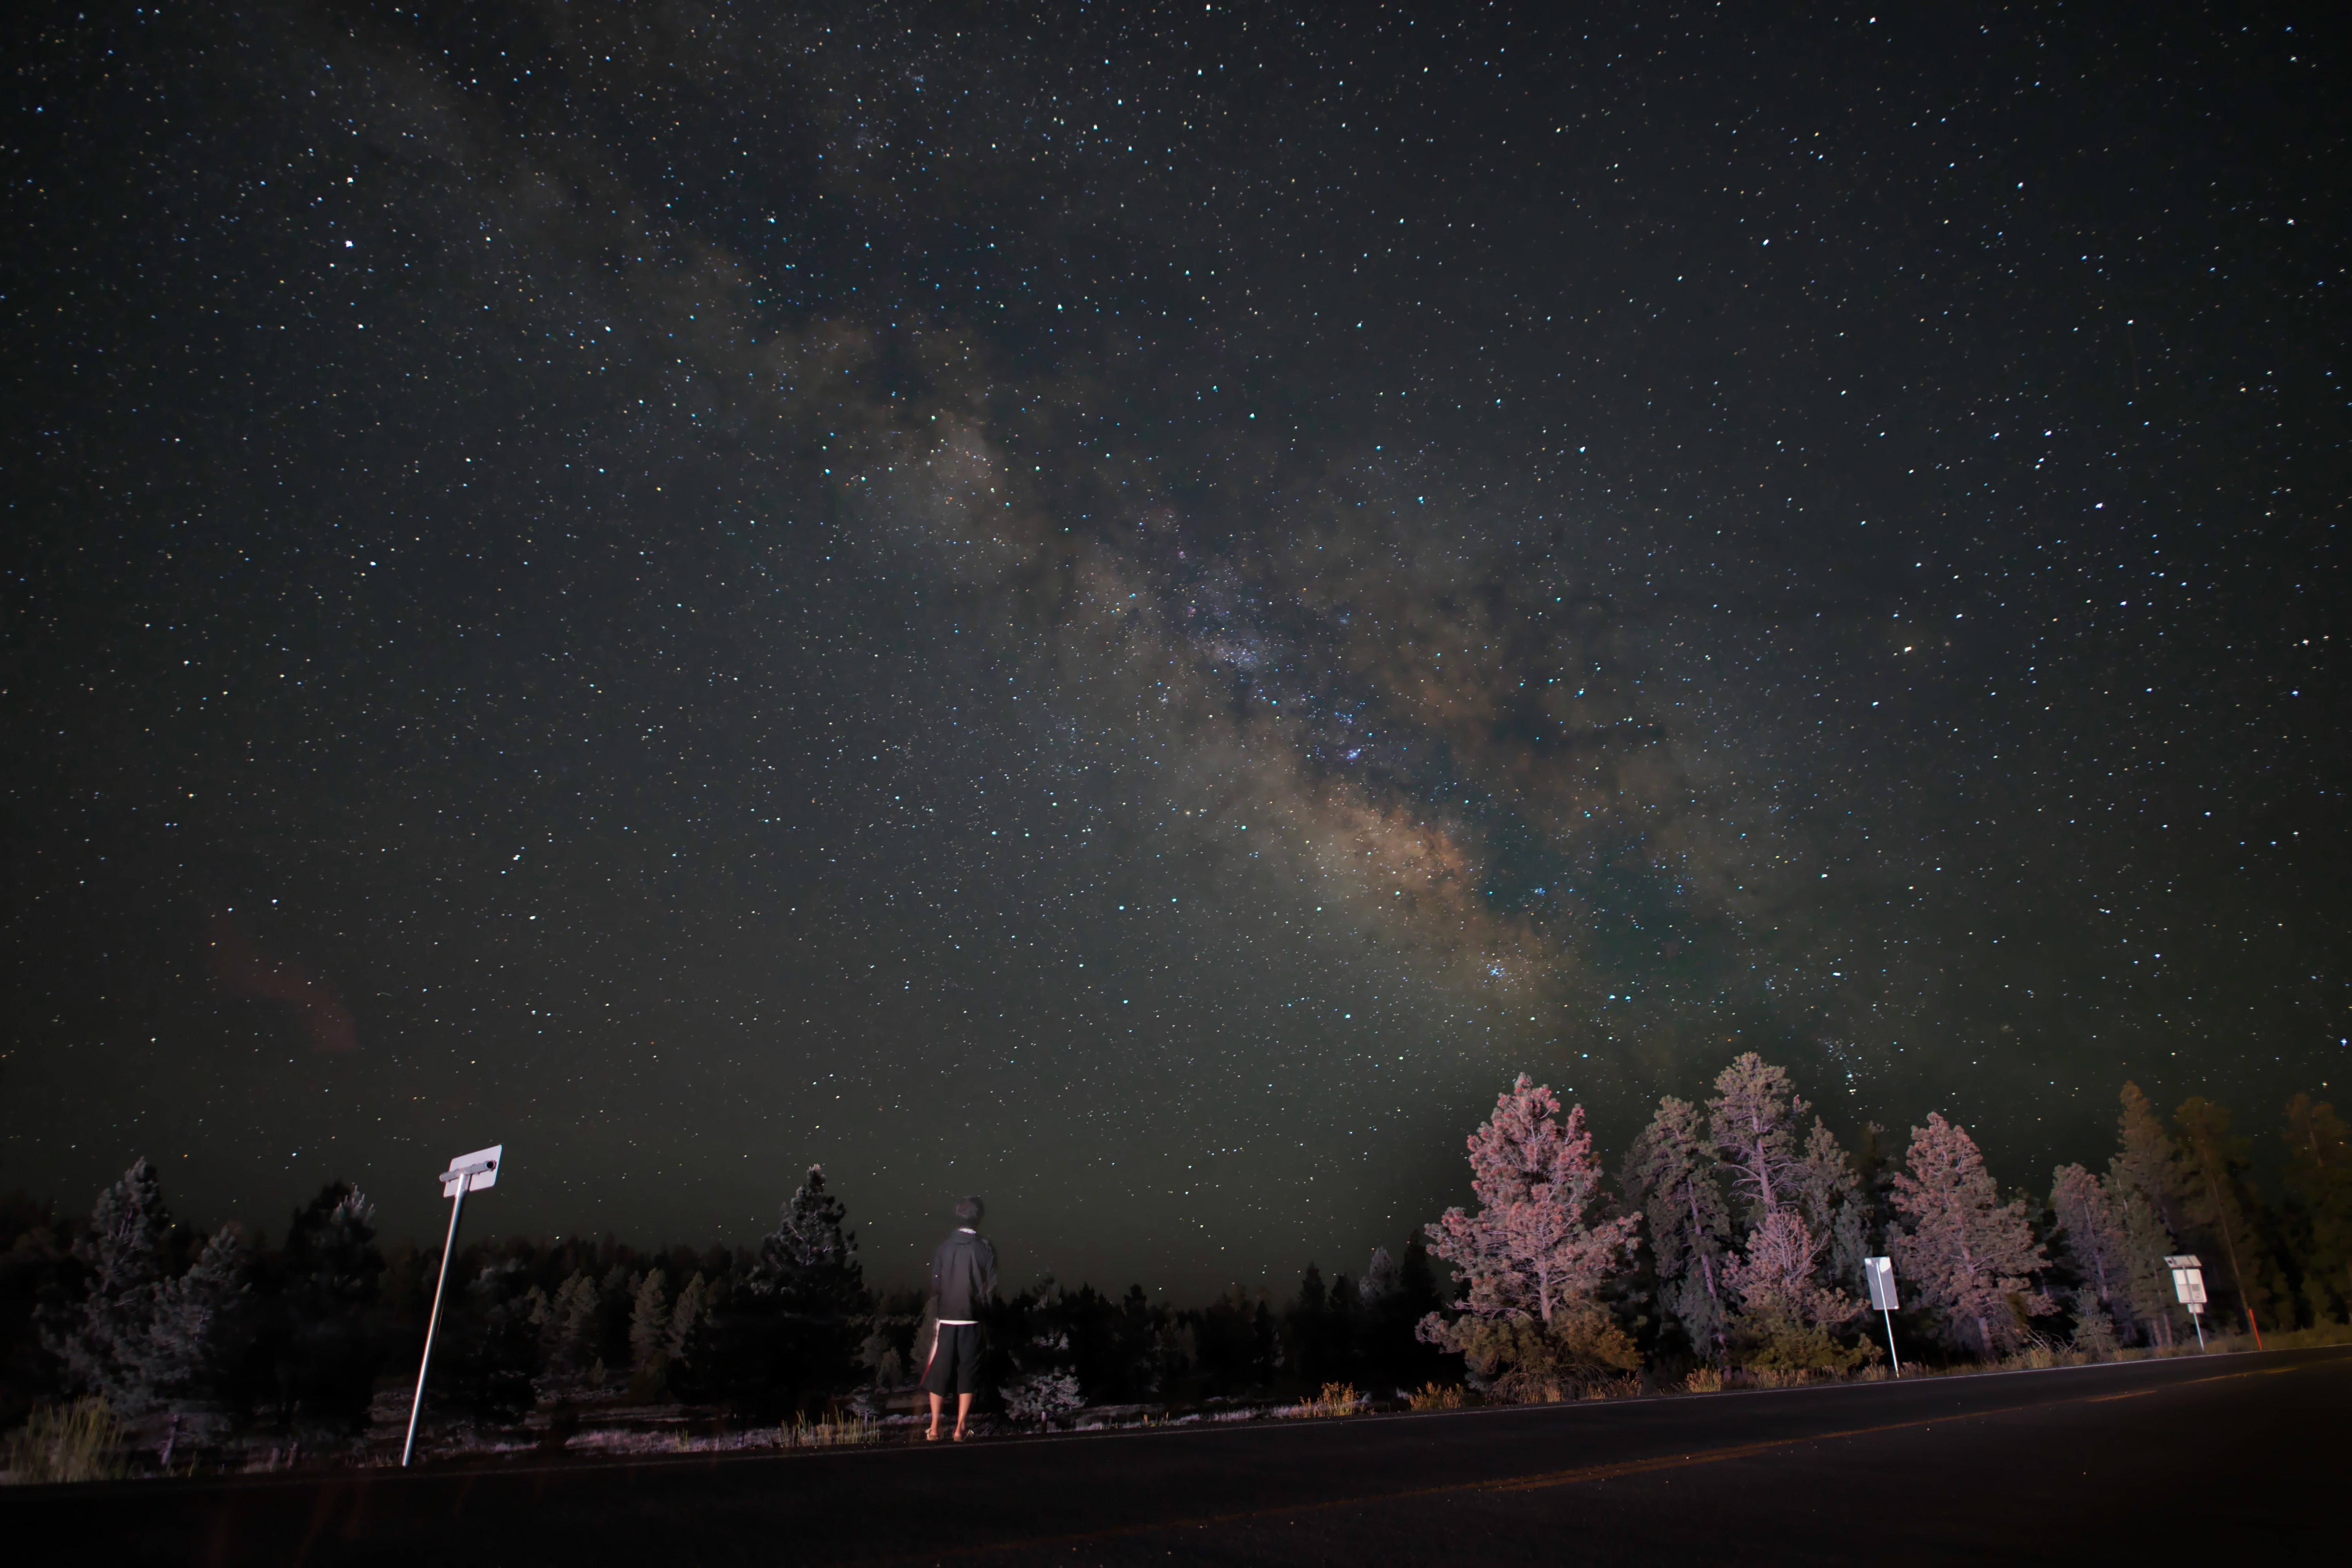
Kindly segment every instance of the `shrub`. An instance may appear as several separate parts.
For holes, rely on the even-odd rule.
[[[1588,1384],[1640,1370],[1642,1361],[1633,1342],[1605,1310],[1591,1302],[1558,1308],[1549,1327],[1535,1319],[1459,1319],[1448,1327],[1448,1348],[1461,1351],[1474,1373],[1490,1380],[1496,1397],[1512,1403],[1548,1403],[1580,1398]]]
[[[1416,1412],[1425,1412],[1461,1409],[1465,1402],[1464,1390],[1458,1385],[1443,1384],[1432,1380],[1419,1390],[1411,1392],[1407,1396],[1409,1408]]]

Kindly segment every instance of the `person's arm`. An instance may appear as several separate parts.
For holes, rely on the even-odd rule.
[[[982,1272],[983,1284],[982,1300],[992,1300],[995,1297],[998,1286],[996,1258],[992,1245],[982,1239]]]
[[[940,1300],[942,1295],[942,1281],[940,1265],[944,1248],[936,1250],[930,1264],[929,1280],[929,1297],[932,1300]]]

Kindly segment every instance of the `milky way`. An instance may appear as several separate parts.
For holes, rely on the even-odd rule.
[[[696,1240],[754,1236],[807,1162],[824,1161],[883,1276],[908,1273],[952,1193],[988,1194],[1013,1270],[1193,1290],[1360,1260],[1461,1195],[1460,1136],[1521,1068],[1588,1103],[1605,1148],[1745,1047],[1785,1063],[1843,1131],[1960,1118],[2014,1183],[2103,1151],[2120,1079],[2271,1110],[2340,1068],[2345,1020],[2341,688],[2331,656],[2344,486],[2342,123],[2321,68],[2343,45],[2275,22],[2152,28],[2084,9],[1930,18],[1593,11],[1591,22],[1352,7],[790,8],[543,5],[96,12],[9,23],[7,364],[10,1012],[0,1178],[73,1203],[142,1152],[188,1213],[269,1223],[330,1175],[360,1178],[396,1230],[429,1226],[438,1159],[501,1138],[514,1152],[494,1225]]]

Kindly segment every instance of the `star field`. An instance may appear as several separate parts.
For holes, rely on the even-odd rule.
[[[1661,1092],[1689,1095],[1740,1048],[1784,1064],[1843,1131],[1962,1119],[2011,1183],[2104,1146],[2120,1079],[2270,1110],[2340,1070],[2347,1022],[2338,631],[2346,440],[2338,22],[2082,7],[1954,14],[1229,5],[989,8],[537,5],[57,11],[11,20],[5,165],[8,1042],[0,1063],[0,1182],[79,1201],[143,1152],[186,1212],[268,1223],[330,1175],[360,1179],[395,1233],[433,1225],[435,1161],[503,1139],[499,1226],[750,1237],[812,1159],[824,1162],[881,1277],[911,1276],[949,1195],[984,1192],[1011,1273],[1198,1290],[1363,1256],[1460,1197],[1460,1137],[1518,1069],[1586,1102],[1612,1160]]]

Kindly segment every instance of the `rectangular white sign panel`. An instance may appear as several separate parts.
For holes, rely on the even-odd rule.
[[[451,1161],[444,1174],[444,1197],[455,1197],[458,1192],[460,1181],[464,1181],[467,1192],[480,1191],[495,1186],[503,1151],[502,1143],[459,1156]],[[454,1173],[466,1172],[473,1167],[467,1176],[457,1176]]]
[[[1865,1258],[1864,1264],[1873,1309],[1887,1311],[1900,1310],[1894,1273],[1890,1258]]]

